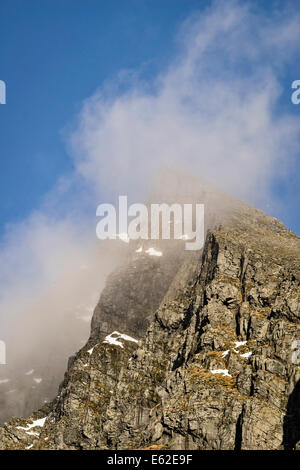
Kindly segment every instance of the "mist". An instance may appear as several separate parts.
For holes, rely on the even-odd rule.
[[[250,2],[213,2],[205,12],[197,13],[183,23],[176,39],[177,51],[164,70],[155,76],[145,77],[142,70],[125,70],[104,84],[82,104],[82,109],[65,131],[66,144],[74,166],[74,172],[62,176],[53,189],[27,219],[8,227],[0,245],[0,338],[7,342],[7,366],[1,366],[0,379],[9,378],[9,382],[0,384],[0,398],[7,413],[22,414],[41,401],[52,397],[66,367],[68,357],[83,345],[88,337],[92,313],[108,275],[122,258],[121,242],[106,249],[96,238],[96,207],[103,202],[112,202],[122,193],[135,202],[144,202],[154,177],[161,169],[172,168],[187,170],[213,186],[260,207],[273,207],[279,203],[271,188],[275,180],[288,178],[293,172],[299,145],[299,118],[294,115],[275,112],[282,93],[281,77],[283,69],[294,60],[300,37],[300,17],[289,5],[285,11],[273,11],[264,19],[257,16]],[[27,372],[33,368],[39,374],[46,371],[49,380],[33,402],[27,402],[34,386]],[[29,377],[27,386],[21,378]]]

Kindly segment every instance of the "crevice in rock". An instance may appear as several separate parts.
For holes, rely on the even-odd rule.
[[[297,444],[300,440],[300,381],[299,379],[293,391],[290,395],[288,401],[285,415],[283,425],[283,445],[285,450],[294,450]]]
[[[198,332],[198,343],[195,352],[195,354],[198,354],[201,350],[201,337],[204,332],[205,325],[206,326],[209,322],[209,321],[207,317],[206,317],[200,322],[200,326]]]
[[[238,451],[242,449],[242,434],[243,416],[243,410],[238,417],[236,425],[235,443],[234,450]]]

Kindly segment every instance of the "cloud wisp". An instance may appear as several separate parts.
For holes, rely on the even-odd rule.
[[[271,196],[270,190],[274,177],[286,176],[291,169],[299,145],[299,118],[276,114],[276,105],[281,93],[280,76],[285,66],[294,59],[300,34],[300,17],[283,11],[274,13],[265,18],[253,12],[250,5],[243,2],[214,2],[209,9],[188,19],[182,27],[178,38],[179,50],[167,69],[149,82],[139,81],[136,75],[127,74],[127,90],[121,93],[114,93],[118,86],[102,89],[85,102],[75,131],[71,138],[71,145],[77,172],[87,180],[93,182],[97,193],[109,195],[132,192],[136,198],[141,196],[155,173],[161,166],[185,168],[191,170],[210,183],[254,204],[261,204]]]

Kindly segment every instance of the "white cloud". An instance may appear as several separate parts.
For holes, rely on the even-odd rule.
[[[299,120],[286,115],[279,116],[275,111],[275,105],[282,90],[278,78],[287,61],[294,57],[300,35],[300,25],[299,16],[292,16],[284,12],[271,14],[265,19],[256,15],[246,4],[238,2],[216,2],[205,13],[188,20],[180,30],[180,50],[167,69],[149,83],[135,79],[125,92],[114,95],[101,90],[86,101],[79,119],[79,125],[71,139],[77,171],[88,181],[93,181],[97,191],[100,187],[102,194],[131,194],[141,196],[154,173],[163,165],[187,168],[213,184],[251,202],[259,204],[270,195],[270,187],[274,178],[288,170],[297,151]]]

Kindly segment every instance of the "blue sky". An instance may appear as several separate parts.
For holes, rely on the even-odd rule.
[[[181,21],[203,2],[178,0],[126,0],[115,0],[111,2],[95,0],[2,0],[0,4],[1,79],[7,84],[7,105],[0,107],[1,157],[0,166],[0,224],[2,229],[6,222],[26,217],[39,203],[44,194],[51,189],[60,175],[71,170],[72,162],[67,153],[62,131],[79,111],[82,101],[93,93],[104,81],[113,77],[122,69],[139,67],[144,63],[148,74],[154,74],[166,62],[174,46],[174,35]]]
[[[95,90],[118,75],[122,69],[143,70],[143,78],[150,81],[168,65],[172,60],[178,46],[176,36],[182,22],[192,14],[205,8],[210,2],[198,0],[114,0],[109,2],[98,0],[1,0],[0,5],[1,26],[0,31],[1,57],[0,78],[7,83],[7,104],[0,106],[1,157],[0,162],[0,233],[7,223],[23,220],[40,205],[43,199],[55,185],[59,177],[72,171],[74,163],[67,150],[64,131],[80,111],[83,100],[94,94]],[[299,159],[285,178],[272,178],[273,193],[283,202],[280,210],[272,207],[271,214],[279,217],[293,230],[300,234],[299,195]],[[286,112],[299,117],[300,106],[292,105],[290,100],[292,80],[300,79],[300,61],[294,60],[281,70],[279,77],[283,92],[276,105],[276,115]],[[255,2],[258,13],[261,17],[268,15],[271,3],[276,9],[284,3],[267,1]],[[291,2],[291,8],[297,9],[296,2]]]

